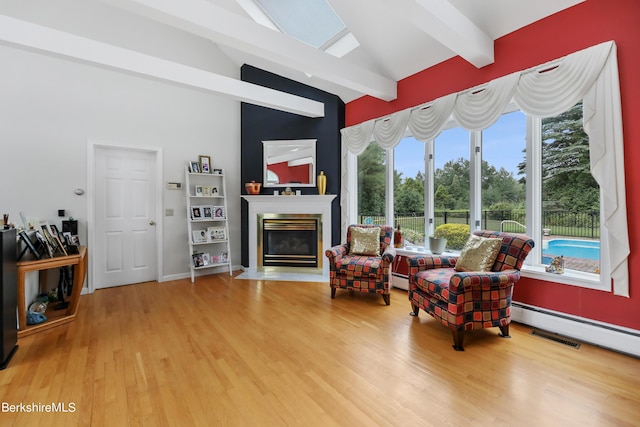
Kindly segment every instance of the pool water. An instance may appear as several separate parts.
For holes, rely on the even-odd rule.
[[[550,257],[564,255],[562,256],[569,257],[596,260],[600,260],[600,242],[598,241],[564,239],[555,239],[547,241],[548,246],[543,249],[543,262],[550,261]]]

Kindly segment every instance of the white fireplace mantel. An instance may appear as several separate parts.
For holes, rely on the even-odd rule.
[[[324,251],[332,246],[332,218],[331,205],[337,195],[311,195],[289,196],[255,195],[247,195],[241,197],[248,202],[248,237],[249,259],[249,272],[257,272],[258,260],[257,228],[258,214],[274,213],[279,214],[285,213],[296,214],[318,214],[322,216],[322,236],[323,248],[322,253],[318,256],[324,256]],[[328,262],[323,262],[323,275],[328,276],[329,270]]]

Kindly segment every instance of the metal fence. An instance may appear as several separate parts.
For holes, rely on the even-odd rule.
[[[571,237],[594,238],[600,238],[600,215],[598,211],[577,212],[553,210],[555,211],[543,211],[542,216],[543,229],[545,234]],[[503,230],[510,232],[520,232],[524,231],[517,223],[526,224],[526,215],[524,210],[482,210],[481,229],[500,231],[503,221],[509,221],[504,224]],[[412,230],[417,233],[424,235],[424,228],[425,220],[424,213],[395,213],[395,219],[402,229]],[[434,211],[434,218],[435,226],[454,223],[470,224],[470,212],[462,210],[448,211]],[[359,223],[385,224],[386,220],[384,214],[359,215]]]

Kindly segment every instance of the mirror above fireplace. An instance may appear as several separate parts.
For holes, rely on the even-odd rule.
[[[298,140],[279,140],[263,141],[263,169],[264,173],[263,182],[264,187],[314,187],[316,183],[316,139],[302,139]]]

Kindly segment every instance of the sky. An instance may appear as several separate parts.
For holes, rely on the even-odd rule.
[[[525,115],[519,111],[503,115],[492,127],[483,131],[483,159],[498,170],[503,167],[517,178],[517,165],[524,160],[525,136]],[[454,128],[442,132],[436,139],[435,152],[435,167],[441,169],[447,161],[461,157],[469,159],[469,142],[468,131],[460,128]],[[395,149],[394,154],[395,169],[402,173],[403,178],[414,178],[418,171],[424,172],[424,157],[421,144],[411,137],[403,139]]]

